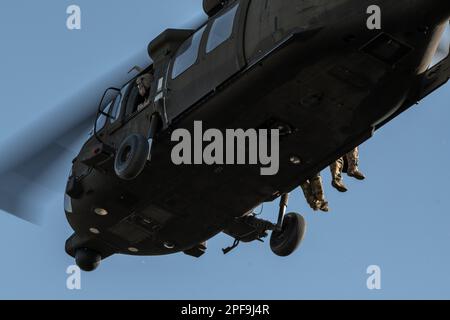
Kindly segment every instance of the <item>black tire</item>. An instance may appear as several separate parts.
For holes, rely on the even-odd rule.
[[[304,219],[301,215],[294,213],[289,213],[284,217],[283,224],[281,232],[276,231],[272,232],[270,242],[271,250],[277,255],[282,257],[286,257],[290,255],[298,248],[302,241],[304,237],[306,230],[306,223]]]
[[[122,143],[119,149],[116,154],[114,167],[117,176],[122,179],[127,181],[133,180],[141,174],[144,169],[146,164],[149,151],[149,145],[147,139],[141,135],[133,134],[126,138]]]
[[[82,270],[88,272],[95,271],[93,270],[97,269],[100,264],[101,260],[101,255],[98,253],[92,250],[85,248],[81,248],[76,251],[75,259],[76,261],[77,266]]]

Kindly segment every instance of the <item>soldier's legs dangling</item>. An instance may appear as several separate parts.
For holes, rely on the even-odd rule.
[[[353,151],[349,152],[346,156],[348,163],[348,175],[355,178],[359,180],[363,180],[365,179],[365,175],[361,172],[359,170],[359,166],[358,168],[359,162],[359,148],[355,148]]]
[[[308,180],[302,184],[301,187],[303,191],[304,196],[309,206],[315,211],[319,210],[318,204],[312,191],[311,184],[309,180]]]
[[[311,188],[312,192],[317,203],[318,208],[322,211],[327,212],[329,211],[329,207],[328,203],[325,198],[325,195],[321,176],[319,173],[318,175],[314,177],[310,180]]]
[[[330,166],[331,173],[332,177],[332,186],[340,192],[347,192],[348,190],[343,181],[342,174],[344,167],[344,159],[340,158]]]

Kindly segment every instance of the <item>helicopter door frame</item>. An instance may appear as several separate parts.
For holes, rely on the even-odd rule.
[[[122,95],[121,90],[115,87],[108,87],[105,91],[102,97],[98,106],[97,113],[94,124],[94,128],[93,130],[94,136],[100,143],[105,144],[102,138],[103,138],[101,134],[100,135],[97,127],[98,121],[101,116],[105,117],[105,123],[99,131],[107,130],[108,125],[113,116],[110,113],[111,109],[107,110],[109,111],[105,113],[105,109],[109,107],[110,108],[115,104],[116,99],[118,98],[122,99]],[[104,103],[109,91],[117,92],[117,95],[106,104]]]
[[[135,101],[140,97],[136,82],[137,77],[136,76],[129,84],[129,88],[128,88],[126,93],[126,97],[123,102],[124,111],[123,114],[123,122],[126,123],[128,122],[138,114],[141,112],[138,109],[138,105],[140,104]],[[133,106],[130,105],[131,101],[133,104]],[[129,109],[133,108],[133,110]]]
[[[137,79],[141,76],[152,71],[153,67],[153,64],[142,72],[137,75],[130,80],[123,88],[127,90],[125,90],[121,105],[121,112],[119,116],[121,122],[121,126],[123,126],[147,109],[152,107],[152,102],[154,95],[154,88],[156,85],[156,81],[154,78],[147,96],[150,102],[149,105],[142,109],[143,110],[138,110],[139,103],[134,103],[133,109],[134,108],[136,109],[129,113],[130,106],[129,106],[131,94],[136,94],[131,98],[135,99],[137,98],[146,100],[144,99],[146,98],[140,97],[139,93],[137,89]]]
[[[207,23],[197,30],[194,34],[188,41],[192,41],[193,37],[199,32],[203,31],[197,54],[196,62],[181,73],[174,72],[174,68],[177,64],[177,58],[181,55],[177,52],[170,63],[168,68],[167,87],[170,93],[166,100],[166,109],[165,107],[167,122],[171,122],[206,96],[216,91],[216,89],[230,78],[245,68],[247,62],[245,56],[244,47],[245,27],[250,0],[240,0],[236,1],[232,1],[215,15],[210,18]],[[216,47],[208,52],[207,48],[211,33],[215,22],[237,7],[237,10],[233,18],[233,24],[231,33],[228,38],[222,42]]]

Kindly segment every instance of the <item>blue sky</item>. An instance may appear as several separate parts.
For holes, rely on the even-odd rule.
[[[105,261],[97,272],[82,275],[82,290],[72,292],[66,288],[66,269],[74,261],[64,253],[64,242],[71,233],[62,209],[62,194],[54,193],[38,200],[48,209],[44,225],[39,227],[17,219],[7,214],[0,214],[0,251],[2,255],[0,269],[0,298],[113,299],[315,299],[450,298],[450,212],[447,201],[450,197],[450,153],[449,148],[450,86],[447,86],[389,124],[361,148],[361,168],[369,178],[363,183],[347,179],[350,193],[339,194],[330,188],[328,172],[324,173],[327,194],[332,210],[331,214],[315,214],[306,206],[300,191],[293,192],[289,210],[303,212],[309,223],[306,239],[301,249],[288,259],[274,257],[267,243],[245,244],[228,256],[223,256],[221,249],[231,244],[231,238],[221,235],[210,241],[207,255],[198,260],[182,255],[163,257],[139,257],[115,256]],[[202,13],[200,0],[65,1],[61,0],[2,0],[0,4],[0,37],[1,41],[0,78],[3,115],[0,119],[0,145],[42,113],[53,108],[92,81],[146,48],[148,42],[167,27],[178,27]],[[82,8],[82,31],[68,31],[65,26],[67,5],[76,3]],[[382,291],[369,291],[366,286],[366,268],[371,265],[380,265],[382,272]],[[277,203],[264,206],[264,218],[276,219]]]

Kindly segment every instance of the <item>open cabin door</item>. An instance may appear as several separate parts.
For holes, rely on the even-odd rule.
[[[209,20],[207,24],[197,31],[179,47],[169,66],[167,87],[169,91],[166,102],[166,108],[167,120],[170,122],[197,102],[214,90],[228,79],[245,67],[245,58],[243,50],[244,39],[243,39],[246,16],[249,0],[241,0],[232,2]]]

